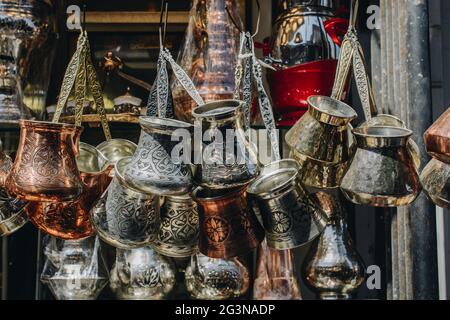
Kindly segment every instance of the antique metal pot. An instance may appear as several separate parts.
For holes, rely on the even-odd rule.
[[[196,126],[202,128],[203,134],[203,144],[197,144],[195,148],[196,154],[201,156],[200,164],[196,163],[194,179],[197,184],[207,188],[218,189],[227,189],[246,185],[258,175],[259,171],[255,149],[249,142],[245,136],[243,130],[243,102],[235,100],[224,100],[205,104],[194,109],[193,114]],[[233,139],[232,143],[226,139]]]
[[[197,205],[190,195],[189,194],[181,196],[170,196],[165,198],[165,203],[161,210],[161,226],[156,240],[153,247],[157,252],[168,257],[179,258],[189,257],[196,253],[198,249],[199,223],[198,216]]]
[[[137,191],[159,195],[176,195],[185,194],[191,191],[192,183],[192,174],[190,170],[189,163],[183,159],[172,159],[174,149],[181,144],[186,145],[187,141],[173,141],[173,137],[177,131],[182,135],[182,139],[186,139],[190,141],[194,127],[190,124],[175,120],[152,117],[140,117],[140,124],[143,129],[137,149],[129,164],[124,169],[124,173],[123,178],[127,185]],[[183,150],[185,153],[189,150]]]
[[[159,207],[160,203],[159,197],[154,195],[141,193],[127,187],[124,181],[123,175],[125,168],[130,162],[132,158],[124,158],[116,163],[114,178],[107,190],[96,204],[91,211],[91,220],[100,238],[107,243],[117,248],[132,249],[145,246],[154,241],[156,238],[160,225]]]
[[[26,209],[29,218],[34,225],[43,231],[55,237],[68,240],[77,240],[92,236],[95,232],[90,220],[90,210],[98,199],[106,189],[112,179],[109,176],[112,166],[107,165],[107,159],[94,147],[84,143],[79,144],[80,153],[77,159],[77,163],[84,185],[84,189],[83,193],[79,199],[74,201],[53,203],[49,202],[31,202]]]
[[[381,207],[396,207],[410,204],[415,200],[421,190],[420,180],[411,154],[407,146],[412,133],[410,130],[391,127],[370,127],[353,130],[358,148],[351,164],[341,184],[341,189],[346,197],[354,203]]]
[[[199,248],[200,252],[212,258],[229,259],[246,253],[256,248],[264,237],[264,231],[253,212],[248,207],[246,191],[247,186],[226,191],[222,190],[216,192],[200,187],[194,191],[193,196],[198,205],[200,227]]]
[[[248,291],[250,279],[247,268],[236,258],[229,260],[216,259],[210,258],[201,254],[197,254],[192,256],[190,265],[186,268],[185,275],[185,285],[192,298],[206,300],[225,300],[242,296]]]
[[[19,145],[15,162],[7,179],[6,186],[8,193],[24,200],[52,202],[70,201],[79,198],[83,191],[83,185],[75,158],[79,154],[78,145],[81,128],[73,125],[44,122],[21,120],[20,125],[21,131]]]
[[[171,262],[157,253],[151,247],[145,247],[131,250],[116,249],[116,260],[110,274],[110,287],[118,299],[125,300],[160,300],[166,298],[173,288],[176,282],[175,275],[175,269]]]
[[[105,141],[100,144],[96,147],[105,157],[109,163],[114,165],[120,160],[124,158],[133,156],[137,148],[136,144],[128,140],[124,139],[112,139]]]
[[[446,112],[426,131],[424,136],[426,148],[428,153],[433,157],[445,163],[450,164],[450,108],[448,108]]]
[[[436,159],[432,159],[424,169],[421,174],[420,178],[425,192],[432,201],[437,205],[441,207],[450,209],[450,165],[440,161]]]
[[[274,162],[262,169],[262,174],[251,184],[247,190],[248,195],[254,209],[261,216],[266,232],[267,244],[272,248],[280,250],[292,249],[305,244],[317,237],[326,225],[327,219],[326,215],[316,208],[305,191],[298,179],[298,175],[300,167],[296,161],[288,159]]]

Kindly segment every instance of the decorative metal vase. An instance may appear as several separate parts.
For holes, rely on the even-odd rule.
[[[102,153],[106,158],[110,164],[114,165],[121,159],[133,156],[137,148],[136,144],[128,140],[122,139],[110,139],[100,144],[96,147],[98,151]]]
[[[357,204],[369,205],[377,207],[396,207],[410,204],[416,199],[421,190],[420,180],[411,154],[407,146],[412,133],[410,130],[392,127],[368,127],[353,130],[358,148],[349,168],[341,184],[341,189],[346,197],[351,201]]]
[[[165,256],[176,258],[183,258],[190,257],[198,251],[199,223],[197,205],[190,195],[188,194],[183,196],[170,196],[165,198],[165,203],[161,210],[161,226],[156,240],[153,247],[157,252]]]
[[[199,248],[200,252],[212,258],[229,259],[249,252],[257,247],[264,237],[264,231],[253,212],[248,207],[246,191],[246,187],[224,191],[215,192],[199,187],[194,191],[193,196],[198,205],[200,227]]]
[[[194,179],[197,184],[207,188],[218,189],[227,189],[246,185],[258,175],[259,171],[255,149],[248,141],[243,132],[243,102],[235,100],[224,100],[206,104],[194,109],[193,114],[196,126],[201,127],[203,132],[203,144],[199,144],[200,148],[196,148],[196,154],[201,155],[201,163],[196,165]],[[235,139],[230,143],[229,138]],[[236,135],[230,137],[230,133]]]
[[[45,108],[46,96],[50,79],[52,64],[56,47],[57,35],[56,27],[57,23],[54,3],[49,0],[0,0],[0,122],[16,122],[21,119],[30,119],[42,113]]]
[[[420,178],[425,192],[432,201],[437,205],[441,207],[450,209],[450,165],[442,162],[436,159],[432,159],[424,169],[421,174]]]
[[[184,69],[203,99],[207,102],[233,98],[235,83],[235,69],[239,46],[239,31],[235,27],[227,13],[227,7],[235,20],[240,23],[239,4],[237,0],[193,0],[189,17],[189,22],[186,33],[184,43],[181,48],[178,60],[178,64]],[[175,115],[177,119],[189,122],[193,122],[192,111],[197,105],[188,94],[181,83],[174,79],[172,87]]]
[[[67,240],[77,240],[92,236],[95,231],[90,221],[90,211],[92,207],[108,186],[111,180],[109,176],[112,167],[107,165],[107,159],[94,147],[84,143],[79,144],[80,153],[77,159],[77,163],[84,185],[84,189],[83,193],[79,199],[71,202],[59,202],[55,203],[47,202],[31,202],[26,209],[28,216],[33,224],[43,231],[55,237]]]
[[[261,176],[256,179],[249,187],[247,191],[251,203],[256,213],[259,213],[266,231],[267,244],[272,248],[280,250],[292,249],[305,244],[317,237],[322,231],[326,224],[327,220],[326,215],[316,208],[305,191],[298,179],[298,174],[300,167],[296,161],[287,159],[275,162],[263,168]]]
[[[158,196],[137,192],[132,189],[128,188],[124,181],[123,175],[125,168],[130,162],[132,158],[124,158],[116,163],[114,178],[107,190],[96,204],[91,211],[91,220],[100,238],[107,243],[117,248],[130,249],[146,246],[155,240],[160,226],[160,218],[159,214],[160,200]]]
[[[145,247],[131,250],[116,249],[116,260],[110,275],[110,287],[118,299],[125,300],[160,300],[166,298],[173,288],[176,282],[174,266],[165,258],[157,253],[151,247]]]
[[[197,254],[192,256],[190,265],[186,268],[185,275],[185,285],[192,298],[204,300],[225,300],[242,296],[248,291],[250,278],[247,268],[236,258],[230,260],[212,259],[201,254]]]
[[[426,148],[428,153],[433,157],[445,163],[450,164],[450,108],[448,108],[446,112],[426,131],[424,136]]]
[[[83,185],[75,158],[78,153],[78,142],[81,129],[73,125],[44,122],[21,120],[20,125],[21,131],[19,145],[15,161],[10,174],[7,179],[6,186],[8,193],[22,199],[32,201],[59,202],[78,199],[83,191]]]
[[[178,129],[181,134],[186,134],[182,138],[190,141],[194,127],[190,124],[184,122],[168,119],[162,119],[154,117],[140,117],[140,124],[143,129],[137,149],[129,164],[124,169],[124,180],[128,186],[137,191],[159,195],[179,195],[185,194],[191,191],[192,183],[192,174],[188,163],[183,160],[182,156],[176,160],[172,158],[174,149],[182,142],[173,141],[173,135]]]

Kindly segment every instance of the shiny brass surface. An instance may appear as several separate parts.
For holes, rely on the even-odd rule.
[[[346,197],[351,201],[357,204],[369,205],[377,207],[396,207],[410,204],[416,199],[422,189],[411,153],[407,146],[412,132],[406,129],[390,127],[370,127],[353,130],[358,149],[341,185],[341,189]]]
[[[450,164],[450,108],[448,108],[446,112],[426,131],[424,136],[426,148],[428,153],[433,157],[445,163]]]
[[[21,134],[16,159],[6,182],[6,188],[8,193],[24,200],[53,202],[70,201],[79,198],[83,191],[83,185],[76,162],[76,154],[78,154],[78,142],[80,129],[72,125],[22,120],[20,122]]]
[[[246,191],[247,186],[241,188],[224,191],[215,192],[199,187],[194,191],[193,196],[198,205],[200,228],[199,248],[200,252],[212,258],[229,259],[249,252],[257,247],[264,237],[264,231],[253,212],[248,207]]]
[[[432,201],[437,205],[441,207],[450,209],[450,165],[440,161],[436,159],[432,159],[424,169],[421,174],[420,178],[425,192]]]
[[[0,237],[7,236],[15,232],[24,226],[28,221],[26,213],[26,207],[29,203],[16,199],[8,198],[6,194],[3,194],[3,191],[0,191]]]

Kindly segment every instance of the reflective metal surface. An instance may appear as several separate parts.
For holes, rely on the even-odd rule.
[[[195,153],[202,156],[201,164],[196,165],[194,177],[196,184],[209,188],[216,189],[227,189],[246,185],[258,175],[259,169],[257,164],[256,153],[254,148],[243,135],[243,102],[235,100],[224,100],[210,103],[209,103],[194,109],[193,114],[196,126],[201,127],[204,133],[203,138],[203,145],[200,143],[201,149],[196,149]],[[233,148],[229,148],[229,133],[235,134],[237,138],[233,140]]]
[[[157,300],[164,299],[172,290],[176,282],[174,266],[165,258],[157,253],[151,247],[145,247],[131,250],[116,249],[116,260],[110,275],[110,287],[118,299],[127,300]]]
[[[27,223],[28,219],[25,211],[28,203],[17,199],[10,198],[0,190],[0,237],[9,235],[17,231]]]
[[[141,114],[141,109],[142,99],[132,96],[130,92],[130,89],[128,88],[126,93],[125,94],[114,99],[114,113],[118,114],[125,113],[129,113],[139,115]]]
[[[181,143],[178,141],[173,141],[173,133],[180,129],[184,129],[184,133],[189,134],[183,139],[190,139],[194,128],[191,124],[175,120],[152,117],[141,117],[140,122],[142,129],[140,140],[136,151],[130,162],[124,169],[124,179],[129,187],[141,192],[159,195],[176,195],[185,194],[191,191],[192,183],[192,174],[188,163],[184,162],[182,158],[176,160],[172,158],[173,150]]]
[[[247,292],[250,280],[247,268],[236,258],[229,260],[213,259],[200,254],[192,256],[190,265],[186,268],[185,275],[185,285],[192,298],[206,300],[225,300],[242,296]]]
[[[445,163],[450,164],[450,108],[448,108],[446,112],[426,131],[424,136],[426,148],[428,153],[433,157]]]
[[[10,172],[13,165],[13,163],[12,159],[3,152],[1,145],[1,140],[0,142],[0,189],[2,189],[5,187],[6,179]]]
[[[180,258],[190,257],[198,251],[199,223],[197,205],[190,195],[172,196],[166,197],[164,205],[161,209],[161,225],[158,236],[153,245],[154,249],[161,254],[169,257]]]
[[[418,174],[411,154],[407,146],[412,132],[406,129],[390,127],[355,128],[354,133],[358,149],[341,185],[341,189],[346,197],[351,201],[357,204],[369,205],[377,207],[396,207],[411,204],[421,192],[421,186]]]
[[[200,252],[212,258],[229,259],[249,252],[257,247],[264,237],[264,231],[253,212],[248,207],[246,191],[246,187],[224,191],[215,192],[199,187],[194,191],[193,196],[198,205],[200,228],[199,248]]]
[[[420,178],[425,192],[433,202],[437,205],[441,207],[450,209],[450,165],[442,162],[436,159],[432,159],[424,169],[421,174]]]
[[[10,194],[26,200],[33,201],[62,202],[76,199],[83,193],[83,185],[76,162],[76,156],[78,152],[78,141],[81,129],[73,125],[21,120],[20,125],[21,131],[19,145],[15,161],[10,174],[7,179],[6,186],[7,190]]]
[[[107,158],[108,162],[114,165],[120,160],[124,158],[133,156],[138,146],[132,142],[128,140],[122,139],[112,139],[107,141],[103,142],[96,147],[99,152],[100,152]]]

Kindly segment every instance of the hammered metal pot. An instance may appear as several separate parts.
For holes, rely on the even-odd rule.
[[[420,177],[425,192],[432,201],[437,205],[443,208],[450,209],[450,165],[442,162],[436,159],[432,159],[424,169]]]
[[[341,190],[349,200],[357,204],[368,205],[378,207],[396,207],[411,204],[417,197],[422,189],[413,158],[407,146],[412,133],[410,130],[391,127],[370,127],[353,130],[358,148],[351,164],[341,184]]]
[[[299,164],[294,160],[287,159],[275,162],[267,166],[262,169],[262,175],[251,184],[247,190],[248,195],[254,209],[261,216],[266,232],[267,244],[272,248],[279,250],[293,249],[309,242],[318,236],[326,225],[327,219],[326,215],[316,208],[298,180]]]
[[[428,153],[433,157],[445,163],[450,164],[450,108],[448,108],[446,112],[426,131],[424,137],[425,141],[425,145]]]
[[[201,163],[196,165],[194,177],[195,183],[206,188],[217,189],[227,189],[246,185],[258,175],[259,171],[257,163],[256,151],[243,134],[243,102],[235,100],[224,100],[205,104],[194,109],[193,114],[195,118],[195,123],[204,132],[202,141],[204,142],[200,147],[195,150],[197,155],[201,155]],[[233,148],[229,148],[229,133],[235,134],[238,139],[233,140]]]
[[[213,259],[200,254],[192,256],[190,265],[186,268],[185,275],[185,285],[192,298],[206,300],[225,300],[242,296],[248,291],[250,279],[247,268],[236,258],[229,260]]]
[[[165,256],[176,258],[183,258],[190,257],[198,251],[199,221],[198,216],[197,205],[190,195],[188,194],[183,196],[170,196],[165,198],[165,203],[161,210],[161,226],[153,247],[157,252]]]
[[[96,204],[91,211],[91,220],[100,238],[107,243],[117,248],[130,249],[146,246],[155,240],[160,226],[160,218],[159,214],[160,200],[158,196],[137,192],[127,187],[123,180],[123,175],[124,169],[130,162],[132,158],[125,158],[117,162],[115,169],[115,174],[113,180],[107,190]]]
[[[227,259],[235,257],[246,253],[258,247],[259,243],[264,239],[264,231],[253,212],[248,207],[246,191],[247,187],[229,190],[225,192],[215,192],[199,187],[194,191],[193,196],[198,205],[200,227],[199,248],[200,252],[212,258]]]
[[[81,128],[67,124],[20,120],[21,131],[19,145],[17,152],[16,159],[6,182],[6,188],[9,194],[16,196],[21,199],[32,201],[57,202],[74,200],[80,197],[83,191],[83,185],[76,161],[76,156],[79,152],[78,145]]]

